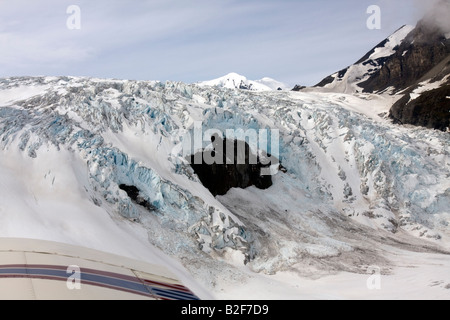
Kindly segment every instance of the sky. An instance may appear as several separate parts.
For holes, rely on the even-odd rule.
[[[15,76],[79,76],[139,80],[180,81],[190,83],[218,78],[230,72],[236,72],[253,80],[270,77],[289,85],[314,85],[327,76],[355,62],[376,45],[403,25],[415,25],[424,15],[431,1],[417,0],[195,0],[0,0],[0,78]],[[366,11],[371,4],[380,7],[380,29],[368,29],[367,22],[373,15]],[[70,10],[75,5],[80,11]]]

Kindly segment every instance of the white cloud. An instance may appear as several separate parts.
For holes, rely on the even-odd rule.
[[[0,33],[0,46],[2,49],[0,52],[0,63],[9,66],[17,65],[24,66],[31,65],[37,63],[45,64],[66,63],[84,61],[93,55],[93,48],[81,47],[71,44],[62,38],[50,39],[42,38],[38,38],[32,35],[28,35],[15,33]]]
[[[450,0],[440,0],[438,1],[432,1],[425,17],[425,21],[429,24],[437,28],[444,33],[450,32]]]

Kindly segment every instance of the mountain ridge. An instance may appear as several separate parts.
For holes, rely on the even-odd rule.
[[[403,26],[377,45],[354,64],[325,78],[313,87],[318,90],[354,94],[362,93],[373,94],[386,94],[396,97],[396,101],[390,106],[389,116],[396,124],[408,124],[446,131],[450,129],[450,102],[445,97],[450,95],[450,40],[445,31],[424,19],[418,22],[416,26]],[[293,90],[306,90],[298,87]]]

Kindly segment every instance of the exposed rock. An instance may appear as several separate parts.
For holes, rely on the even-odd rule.
[[[322,81],[315,85],[315,87],[323,87],[329,84],[334,83],[332,82],[336,79],[331,75],[327,77],[322,80]]]
[[[305,86],[297,85],[295,85],[293,89],[292,90],[292,91],[296,91],[297,92],[302,90],[306,88]]]
[[[261,175],[261,169],[270,166],[270,164],[266,165],[262,164],[258,156],[252,153],[249,145],[243,141],[222,139],[214,135],[211,140],[214,146],[214,150],[202,150],[204,151],[191,156],[190,161],[192,167],[204,186],[214,195],[224,195],[232,188],[246,188],[250,186],[255,186],[261,189],[268,189],[272,184],[272,179],[270,175]],[[230,159],[230,153],[233,158]],[[232,154],[229,150],[233,150]],[[245,150],[244,154],[241,150]]]
[[[396,123],[417,125],[441,130],[446,131],[450,126],[450,98],[450,84],[440,87],[440,88],[424,92],[417,99],[411,99],[411,95],[408,93],[401,99],[394,104],[390,111],[390,116]]]
[[[136,187],[134,186],[129,186],[124,184],[120,184],[119,187],[120,189],[125,191],[130,198],[137,204],[142,206],[148,210],[153,211],[157,209],[152,205],[152,204],[142,197],[140,190]]]

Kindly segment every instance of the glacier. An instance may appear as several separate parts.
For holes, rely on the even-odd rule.
[[[450,196],[450,137],[448,133],[421,128],[396,126],[384,117],[367,111],[385,104],[386,100],[369,95],[353,95],[312,92],[263,91],[258,92],[175,82],[139,81],[69,77],[18,77],[0,79],[0,152],[3,159],[15,150],[34,161],[55,149],[51,156],[58,157],[58,150],[73,155],[85,169],[80,169],[86,200],[116,219],[123,219],[142,226],[147,232],[149,242],[166,253],[180,258],[191,272],[206,268],[193,261],[205,255],[221,265],[231,255],[257,272],[270,274],[293,269],[309,275],[341,270],[362,273],[362,266],[373,264],[388,264],[384,255],[373,248],[378,243],[410,243],[419,247],[449,248]],[[226,133],[227,129],[280,130],[279,159],[286,172],[278,172],[273,176],[274,184],[268,190],[248,189],[232,189],[227,195],[214,197],[201,184],[185,157],[184,138],[193,134],[194,124],[200,120],[204,129],[216,129]],[[121,188],[122,184],[137,187],[142,198],[153,206],[151,211],[135,203]],[[271,153],[270,147],[263,152]]]

